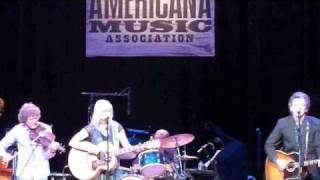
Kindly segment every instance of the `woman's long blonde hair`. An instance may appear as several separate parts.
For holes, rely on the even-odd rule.
[[[104,99],[100,99],[96,101],[93,112],[92,117],[90,123],[90,125],[93,125],[98,128],[101,120],[101,112],[107,109],[108,110],[110,111],[109,123],[111,119],[112,121],[113,119],[113,107],[110,101]]]

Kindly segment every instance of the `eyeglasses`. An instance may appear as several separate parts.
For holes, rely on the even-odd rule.
[[[41,114],[33,114],[28,117],[36,118],[40,118],[41,116]]]

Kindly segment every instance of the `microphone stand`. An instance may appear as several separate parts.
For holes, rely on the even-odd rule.
[[[12,159],[12,163],[13,175],[12,180],[17,180],[17,176],[16,172],[17,168],[17,154],[18,152],[16,148],[14,151],[13,149],[14,156],[16,156]]]
[[[178,174],[179,178],[180,179],[184,179],[184,176],[182,166],[181,155],[177,140],[177,137],[175,140],[176,145],[176,149],[178,156],[179,170]]]
[[[33,157],[36,149],[39,145],[38,144],[34,144],[32,148],[31,153],[30,153],[26,162],[21,170],[22,171],[18,174],[20,175],[17,175],[17,180],[21,180],[20,178],[21,174],[22,176],[27,166],[30,162],[32,158],[32,155]]]
[[[17,180],[20,180],[20,177],[24,172],[27,166],[30,162],[32,158],[34,155],[36,148],[40,145],[36,143],[36,140],[40,138],[41,136],[41,134],[38,135],[38,136],[33,139],[30,143],[31,143],[31,146],[33,146],[30,154],[28,157],[28,158],[21,171],[19,174],[18,176],[17,174]]]
[[[90,123],[91,118],[93,111],[93,99],[94,95],[92,94],[89,95],[89,99],[88,114],[88,123]]]
[[[298,117],[298,127],[297,131],[298,137],[299,157],[299,172],[298,179],[301,180],[302,180],[302,165],[303,161],[302,146],[302,142],[301,135],[302,137],[301,130],[301,123],[302,123],[301,121],[303,116],[299,113],[297,117]]]
[[[108,138],[110,138],[109,131],[109,119],[107,119],[107,130],[106,128],[107,134],[107,155],[106,159],[107,157],[106,163],[107,161],[107,176],[111,175],[110,174],[110,169],[109,165],[110,159],[110,154],[109,149],[110,151],[109,144],[110,139]]]
[[[206,167],[207,169],[214,160],[217,156],[222,150],[220,150],[220,149],[215,152],[215,153],[204,165],[205,169]]]

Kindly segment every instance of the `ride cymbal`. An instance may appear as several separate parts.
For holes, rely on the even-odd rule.
[[[166,138],[160,140],[161,142],[160,148],[173,148],[185,145],[193,141],[194,139],[194,135],[190,134],[178,134],[176,135],[170,136]]]

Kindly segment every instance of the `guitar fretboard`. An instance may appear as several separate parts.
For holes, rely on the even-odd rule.
[[[124,148],[117,150],[116,150],[115,154],[116,156],[120,155],[134,151],[138,151],[139,149],[143,149],[145,145],[144,144],[140,144],[138,145],[132,146],[128,148]]]
[[[320,160],[318,159],[314,159],[316,160],[312,160],[304,161],[303,165],[304,163],[304,166],[308,166],[318,164]]]

